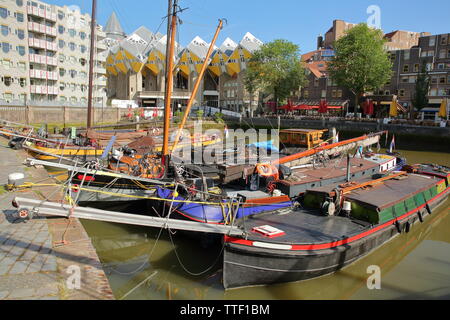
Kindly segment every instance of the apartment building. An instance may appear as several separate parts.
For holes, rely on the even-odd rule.
[[[0,101],[4,104],[22,104],[26,102],[31,105],[35,104],[46,105],[87,105],[89,53],[90,43],[90,15],[81,13],[78,8],[74,7],[50,5],[39,1],[7,0],[0,3],[0,75]],[[106,55],[105,34],[99,25],[96,32],[94,103],[106,102],[106,72],[105,65]]]
[[[378,95],[397,95],[400,103],[406,108],[411,109],[414,96],[417,78],[424,65],[430,80],[430,88],[428,96],[428,100],[429,106],[438,107],[443,99],[450,99],[450,34],[440,34],[438,35],[428,35],[419,38],[418,45],[409,49],[393,51],[391,53],[391,59],[393,63],[393,72],[392,77],[389,83],[379,90]]]

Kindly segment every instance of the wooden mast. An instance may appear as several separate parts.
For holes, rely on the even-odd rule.
[[[93,83],[94,61],[95,45],[96,15],[96,0],[93,0],[92,3],[91,29],[90,53],[89,72],[88,95],[87,119],[87,129],[90,129],[92,126],[92,111],[93,89]]]
[[[219,20],[219,24],[216,30],[215,34],[211,43],[200,72],[196,82],[193,89],[191,96],[186,109],[181,123],[178,130],[177,129],[177,134],[172,148],[172,152],[174,151],[179,141],[181,134],[181,132],[186,122],[192,106],[194,100],[197,93],[205,72],[207,67],[209,63],[209,59],[214,49],[215,43],[218,37],[219,33],[223,26],[223,20]]]
[[[162,162],[165,168],[165,172],[167,175],[167,171],[169,159],[169,132],[170,126],[171,104],[171,100],[173,85],[173,71],[175,40],[177,20],[177,4],[178,0],[174,0],[171,18],[170,16],[168,20],[170,24],[170,41],[169,52],[166,52],[166,84],[165,97],[164,120],[163,147],[162,150]],[[169,37],[167,40],[169,41]]]

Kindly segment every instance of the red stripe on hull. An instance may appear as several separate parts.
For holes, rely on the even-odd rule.
[[[448,188],[433,198],[428,201],[424,204],[409,212],[388,222],[362,233],[352,237],[345,239],[333,242],[321,244],[297,245],[292,245],[290,250],[295,251],[300,251],[321,250],[333,248],[351,243],[360,239],[366,237],[383,229],[393,225],[396,221],[402,220],[410,216],[420,210],[426,207],[426,203],[427,204],[436,200],[444,194],[450,190],[450,186]],[[228,243],[244,245],[249,246],[253,246],[253,241],[241,239],[225,236],[224,241]],[[440,182],[436,183],[439,184]]]

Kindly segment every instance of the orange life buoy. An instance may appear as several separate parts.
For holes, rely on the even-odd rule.
[[[258,174],[264,177],[274,177],[275,181],[279,179],[279,173],[277,168],[270,164],[266,163],[264,164],[259,164],[256,166],[256,170]]]

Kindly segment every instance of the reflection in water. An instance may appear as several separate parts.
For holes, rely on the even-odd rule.
[[[82,221],[102,262],[112,288],[117,299],[193,299],[231,299],[235,300],[244,299],[425,299],[448,299],[450,295],[450,232],[450,200],[448,200],[422,224],[415,224],[408,234],[402,234],[353,264],[334,274],[316,279],[301,282],[230,290],[225,292],[221,283],[221,243],[207,249],[201,246],[202,241],[192,238],[187,233],[162,231],[150,228],[114,224],[95,221]],[[450,166],[449,154],[406,151],[401,153],[407,158],[409,163],[438,163]],[[378,265],[381,269],[381,290],[369,290],[366,285],[368,277],[367,268],[372,265]]]

